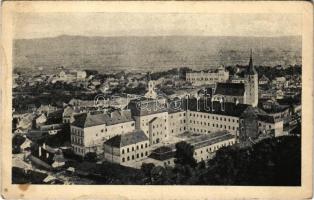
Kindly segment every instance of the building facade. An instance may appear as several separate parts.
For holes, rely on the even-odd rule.
[[[107,160],[106,161],[123,165],[131,165],[135,162],[145,158],[149,155],[150,151],[148,138],[144,132],[140,130],[135,130],[133,131],[122,135],[118,135],[104,142],[104,160]]]
[[[220,67],[216,70],[204,72],[205,71],[197,72],[190,72],[186,73],[186,81],[192,83],[192,85],[198,86],[203,85],[208,85],[215,84],[218,82],[226,82],[229,78],[229,73],[223,66],[221,67]]]

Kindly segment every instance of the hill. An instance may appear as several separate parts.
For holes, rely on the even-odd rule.
[[[279,64],[285,65],[294,64],[301,64],[301,50],[302,42],[301,37],[296,36],[278,37],[218,37],[196,36],[174,36],[138,37],[134,36],[126,37],[96,37],[74,36],[63,35],[52,38],[28,39],[18,39],[14,41],[13,56],[14,67],[19,68],[36,69],[41,66],[47,69],[53,69],[57,67],[64,66],[68,68],[81,68],[96,69],[102,71],[129,70],[163,70],[178,67],[190,67],[196,69],[215,67],[222,64],[226,65],[247,64],[249,55],[249,49],[252,48],[254,53],[254,63],[257,65],[264,65],[273,66]]]

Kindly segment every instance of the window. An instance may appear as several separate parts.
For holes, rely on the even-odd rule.
[[[136,157],[139,158],[139,154],[136,154]]]
[[[148,145],[148,144],[146,142],[145,147],[146,149]]]
[[[145,156],[143,155],[145,154],[141,153],[141,157]]]
[[[130,159],[128,155],[127,160],[128,162]]]
[[[127,148],[127,152],[129,152],[129,148]]]
[[[141,149],[143,149],[143,144],[141,144]]]
[[[134,160],[134,155],[132,155],[132,160]]]
[[[102,132],[105,130],[101,129],[101,133]]]
[[[149,155],[148,154],[147,150],[145,153],[145,156]]]
[[[122,149],[122,154],[124,154],[124,149]]]
[[[134,151],[134,147],[132,147],[132,151]]]

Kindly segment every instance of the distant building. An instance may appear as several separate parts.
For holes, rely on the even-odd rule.
[[[219,81],[216,85],[214,96],[213,96],[215,101],[219,101],[239,103],[253,105],[251,106],[256,107],[258,103],[258,76],[257,72],[254,67],[253,62],[252,56],[252,52],[251,52],[249,64],[245,72],[244,77],[245,78],[230,79],[232,80],[227,83],[221,83]]]
[[[87,74],[86,71],[80,70],[62,70],[59,74],[59,79],[62,81],[68,82],[77,81],[81,81],[86,79],[87,78]]]
[[[263,77],[259,78],[259,85],[267,85],[269,83],[269,79],[264,75],[261,76]]]
[[[120,164],[123,165],[129,165],[139,160],[147,157],[149,153],[149,144],[148,137],[145,135],[143,131],[139,130],[135,130],[122,135],[117,135],[113,137],[105,142],[103,147],[104,149],[104,160],[114,163]]]
[[[156,82],[151,80],[149,81],[148,82],[148,90],[146,94],[145,95],[146,98],[151,99],[155,99],[157,98],[157,94],[155,90]]]
[[[209,71],[205,72],[206,71],[196,72],[190,72],[186,73],[186,81],[191,83],[196,86],[205,85],[215,84],[218,82],[226,82],[229,78],[229,73],[223,66],[221,67],[220,67],[216,70]]]

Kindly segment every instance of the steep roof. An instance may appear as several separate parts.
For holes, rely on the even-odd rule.
[[[130,111],[125,111],[127,110],[123,111],[114,111],[110,114],[95,114],[85,113],[74,116],[74,121],[72,124],[72,125],[83,128],[95,126],[105,124],[108,126],[116,124],[121,123],[132,121],[133,121]]]
[[[215,94],[218,94],[228,96],[243,96],[245,91],[245,85],[242,83],[218,83],[215,92]]]
[[[134,131],[124,134],[115,136],[105,142],[104,144],[114,147],[118,147],[118,148],[134,144],[148,140],[148,138],[142,130],[134,130]]]
[[[249,64],[247,68],[246,73],[248,75],[253,75],[257,74],[257,72],[253,64],[252,53],[252,49],[251,51]]]
[[[237,104],[230,102],[221,103],[217,101],[211,101],[211,99],[200,99],[198,103],[196,99],[189,99],[183,101],[184,103],[184,108],[191,111],[194,111],[206,113],[216,114],[228,116],[233,116],[238,117],[251,105],[243,104]],[[197,104],[199,105],[197,108]]]

